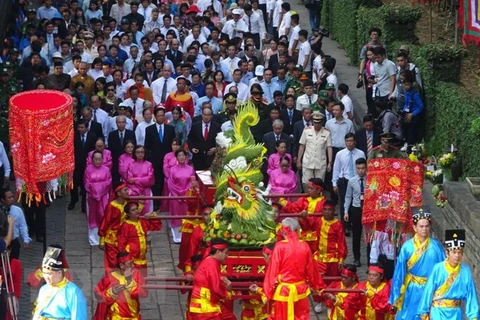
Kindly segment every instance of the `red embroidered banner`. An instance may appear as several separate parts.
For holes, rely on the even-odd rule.
[[[62,92],[50,90],[35,90],[17,94],[10,99],[9,112],[9,128],[14,167],[16,177],[26,182],[24,187],[31,200],[34,195],[39,202],[46,190],[46,184],[51,180],[58,178],[65,173],[69,174],[69,182],[71,182],[71,177],[74,169],[73,122],[72,97]]]
[[[409,160],[397,159],[373,159],[368,162],[368,168],[367,183],[364,196],[364,203],[362,221],[367,230],[375,229],[381,231],[392,229],[396,222],[404,226],[411,225],[411,206],[422,206],[422,195],[424,171],[424,165],[420,162],[414,162]]]
[[[470,43],[475,43],[478,47],[480,44],[480,2],[477,0],[459,0],[458,17],[458,27],[464,29],[464,33],[462,37],[463,44],[466,46]]]

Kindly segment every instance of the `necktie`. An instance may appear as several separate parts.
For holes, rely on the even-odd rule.
[[[353,156],[353,152],[349,152],[349,156],[348,173],[348,178],[350,178],[354,176],[354,165]],[[346,176],[345,178],[347,178]]]
[[[152,74],[147,74],[149,80],[149,84],[151,84],[152,80]]]
[[[81,139],[82,147],[85,145],[85,135],[81,135]]]
[[[310,125],[310,123],[309,122],[305,122],[305,127],[309,127]]]
[[[251,16],[249,16],[248,19],[248,31],[251,32]]]
[[[312,104],[312,97],[310,96],[308,96],[309,104],[310,107]]]
[[[159,133],[158,131],[160,141],[163,143],[163,135],[162,126],[159,126]]]
[[[291,110],[288,111],[289,123],[292,124],[293,115],[293,111]]]
[[[361,178],[359,179],[360,183],[360,191],[361,195],[360,197],[361,203],[361,207],[363,207],[363,202],[364,202],[363,198],[364,192],[364,178]]]
[[[96,123],[97,121],[96,110],[94,110],[94,114],[93,119]]]
[[[369,154],[372,149],[373,145],[372,147],[372,141],[371,134],[369,133],[367,133],[367,155]]]
[[[278,135],[276,135],[276,141],[279,141],[280,140],[280,136]]]
[[[165,103],[167,92],[167,79],[164,79],[164,83],[163,85],[161,99],[161,103]]]
[[[208,124],[205,124],[205,127],[203,135],[204,140],[206,141],[208,137]]]
[[[270,88],[270,84],[267,84],[268,93],[267,98],[268,102],[269,101],[273,98],[271,92]]]
[[[123,148],[124,137],[124,133],[122,132],[120,132],[120,143]]]
[[[235,68],[234,64],[234,60],[232,59],[230,59],[230,71],[232,75],[233,73],[233,72]]]
[[[233,26],[233,32],[232,37],[233,39],[236,35],[236,28],[237,30],[236,22]]]

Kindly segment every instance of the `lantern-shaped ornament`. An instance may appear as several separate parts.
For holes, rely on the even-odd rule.
[[[21,191],[26,193],[29,201],[33,200],[40,201],[49,188],[49,182],[61,177],[65,187],[71,184],[74,167],[74,137],[72,101],[72,97],[62,92],[50,90],[35,90],[16,94],[10,99],[9,112],[9,125],[11,146],[15,175],[17,179],[23,180],[24,184]]]

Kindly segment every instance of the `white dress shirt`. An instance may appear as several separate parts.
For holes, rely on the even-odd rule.
[[[302,112],[305,107],[310,107],[317,102],[318,96],[317,94],[312,94],[309,100],[309,96],[306,94],[305,94],[298,97],[296,103],[296,109]],[[310,102],[311,100],[311,104]]]
[[[4,171],[4,176],[9,178],[10,177],[11,169],[10,163],[4,147],[4,145],[1,141],[0,144],[0,167],[2,167],[3,165]]]
[[[136,101],[133,101],[132,98],[130,98],[123,101],[123,104],[127,105],[127,106],[132,108],[133,113],[132,114],[133,118],[139,120],[140,117],[140,122],[143,118],[143,105],[145,101],[144,99],[138,98],[137,97]]]
[[[118,2],[117,4],[113,4],[111,8],[110,15],[113,18],[119,23],[120,23],[122,18],[127,15],[131,13],[131,9],[129,4],[125,3],[124,4],[123,6],[119,6]]]
[[[89,70],[87,74],[91,76],[94,80],[96,80],[100,77],[104,77],[103,70],[100,70],[93,69]]]
[[[278,29],[280,22],[280,14],[282,11],[281,5],[283,4],[283,0],[276,0],[274,4],[274,10],[273,14],[272,23],[273,27],[277,27]]]
[[[167,90],[165,98],[165,102],[168,97],[168,95],[176,90],[176,82],[173,78],[169,77],[168,79],[165,79],[165,77],[162,77],[152,82],[151,87],[153,93],[153,97],[156,104],[162,103],[161,102],[162,94],[164,82],[167,81]]]
[[[323,68],[321,60],[322,59],[321,55],[318,55],[313,61],[312,80],[315,83],[317,83]]]
[[[241,82],[237,83],[233,82],[226,86],[225,90],[225,94],[228,93],[230,88],[234,86],[236,86],[238,91],[237,99],[245,103],[248,98],[249,90],[248,86]]]
[[[239,68],[238,63],[241,59],[235,56],[232,60],[230,57],[226,57],[221,63],[221,71],[223,72],[225,79],[223,79],[227,82],[232,82],[233,80],[233,72],[234,70]]]
[[[288,49],[290,50],[294,50],[299,47],[298,46],[299,42],[298,43],[299,37],[299,32],[301,29],[302,28],[298,25],[292,28],[291,27],[289,38],[289,45]],[[297,45],[295,48],[293,47],[295,39],[296,41],[297,39]]]
[[[395,260],[395,247],[394,243],[390,239],[389,233],[384,232],[376,231],[372,242],[371,243],[370,259],[370,263],[378,263],[378,258],[381,254],[385,255],[388,260]],[[406,242],[407,238],[405,234],[401,235],[402,242]]]
[[[139,5],[138,10],[138,14],[140,14],[144,17],[145,21],[146,21],[150,20],[151,16],[151,15],[153,8],[156,8],[156,6],[152,4],[151,4],[145,8],[143,5]]]
[[[230,19],[232,20],[227,21],[224,26],[222,30],[222,33],[224,33],[228,35],[231,40],[235,37],[239,37],[243,39],[243,33],[244,32],[248,32],[248,27],[244,20],[241,19],[236,22],[234,19]],[[238,32],[237,30],[239,30],[244,31],[242,32]]]
[[[352,112],[351,113],[353,117],[353,103],[351,99],[347,94],[341,98],[341,102],[344,104],[345,108],[343,113],[343,117],[348,118],[349,118],[347,115],[348,112]]]
[[[178,39],[180,39],[180,35],[177,29],[171,26],[168,28],[167,28],[164,26],[163,25],[160,29],[161,34],[163,34],[166,38],[168,31],[173,30],[175,32],[177,40]],[[183,50],[180,45],[179,50],[179,51]]]
[[[350,179],[354,177],[356,173],[355,167],[355,161],[360,158],[366,159],[364,152],[356,148],[351,151],[346,148],[338,152],[335,158],[333,169],[332,185],[335,187],[337,186],[337,181],[341,178]],[[352,159],[353,165],[351,169],[350,166],[350,159]],[[352,171],[350,173],[350,168]]]
[[[271,81],[268,85],[266,81],[264,81],[260,84],[264,92],[263,97],[267,100],[268,104],[273,103],[273,95],[275,91],[280,91],[280,86],[276,83],[272,81]]]
[[[146,128],[150,126],[155,124],[155,120],[154,122],[153,119],[151,121],[147,123],[148,122],[143,121],[138,124],[135,130],[136,141],[137,145],[141,145],[144,146],[145,144]]]
[[[263,18],[255,12],[251,12],[253,13],[249,16],[245,14],[242,19],[243,19],[247,27],[247,29],[250,33],[255,34],[260,34],[262,37],[266,32]],[[250,21],[250,30],[248,30],[249,24]]]
[[[194,38],[193,34],[191,34],[187,36],[184,41],[183,50],[185,52],[187,52],[188,47],[195,41],[197,41],[201,44],[202,44],[208,41],[206,39],[202,34],[199,34],[198,38]]]
[[[278,29],[279,37],[286,35],[290,35],[286,33],[286,30],[291,28],[291,16],[292,14],[290,10],[283,15],[282,21]]]
[[[163,26],[163,21],[159,21],[161,20],[157,17],[157,20],[154,21],[150,19],[151,20],[145,21],[142,31],[145,35],[146,34],[153,31],[157,27],[160,31]],[[166,34],[163,35],[166,36]]]
[[[92,107],[92,119],[101,124],[103,133],[106,138],[108,136],[104,133],[106,133],[108,129],[109,125],[108,125],[110,118],[107,112],[100,108],[94,109]],[[90,127],[91,126],[87,127],[90,128]]]
[[[302,43],[299,43],[298,47],[299,49],[298,60],[297,64],[303,66],[305,61],[308,59],[308,62],[305,68],[304,67],[304,72],[309,72],[311,69],[311,64],[309,60],[311,53],[311,47],[310,42],[306,41]]]
[[[106,136],[107,138],[109,133],[118,129],[116,122],[116,117],[117,116],[110,118],[109,123],[109,128],[108,133]],[[126,117],[126,125],[125,129],[132,130],[133,132],[133,121],[129,118]]]

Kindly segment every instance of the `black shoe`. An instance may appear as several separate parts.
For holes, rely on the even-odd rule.
[[[69,203],[68,207],[66,208],[69,210],[73,210],[75,207],[75,203]]]
[[[36,239],[37,242],[43,243],[45,240],[44,236],[37,236]]]
[[[361,267],[361,264],[359,259],[355,259],[354,261],[354,265],[358,268]]]

